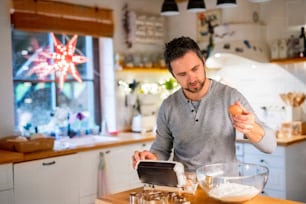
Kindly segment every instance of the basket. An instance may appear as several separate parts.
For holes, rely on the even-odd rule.
[[[23,153],[27,153],[39,151],[52,150],[54,145],[54,138],[52,137],[40,138],[32,139],[25,141],[13,141],[14,137],[7,137],[5,138],[0,140],[0,148],[3,149],[11,151],[21,152]]]

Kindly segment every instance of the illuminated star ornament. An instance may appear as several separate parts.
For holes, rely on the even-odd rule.
[[[40,78],[44,78],[50,74],[54,72],[58,75],[59,79],[59,85],[60,89],[62,89],[68,73],[72,75],[78,82],[82,82],[79,72],[77,70],[76,65],[88,61],[88,58],[84,56],[75,54],[76,44],[78,35],[75,35],[70,39],[66,45],[64,45],[57,39],[53,33],[51,34],[54,45],[54,52],[41,52],[39,57],[43,56],[46,60],[36,65],[30,70],[29,74],[35,73],[39,74]],[[53,64],[46,63],[49,59],[53,59]],[[42,68],[44,69],[42,72]]]

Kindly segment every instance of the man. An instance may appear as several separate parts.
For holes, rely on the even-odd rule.
[[[234,88],[227,86],[206,77],[205,64],[205,60],[202,55],[199,46],[191,39],[187,37],[181,37],[174,39],[166,44],[164,54],[166,64],[170,72],[180,85],[181,88],[164,100],[159,110],[157,118],[157,123],[156,138],[151,147],[150,151],[135,151],[132,159],[134,168],[139,160],[168,160],[173,150],[173,160],[180,162],[184,165],[186,172],[194,172],[199,167],[209,163],[228,162],[236,161],[235,148],[235,142],[236,138],[235,129],[244,134],[252,144],[262,151],[271,154],[276,147],[276,142],[275,133],[258,119],[246,98]],[[233,104],[238,104],[242,110],[242,115],[231,115],[228,111],[228,107]]]

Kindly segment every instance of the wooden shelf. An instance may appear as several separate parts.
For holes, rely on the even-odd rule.
[[[118,72],[168,72],[168,69],[165,67],[154,67],[150,68],[144,67],[124,67],[120,70],[115,70]]]
[[[282,64],[286,64],[299,63],[306,62],[306,57],[302,57],[304,58],[293,58],[283,59],[279,59],[271,60],[272,63]]]

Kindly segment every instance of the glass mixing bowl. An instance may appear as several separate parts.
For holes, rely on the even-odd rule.
[[[211,197],[215,199],[219,200],[223,202],[244,202],[253,198],[260,193],[261,193],[267,181],[269,173],[269,169],[266,167],[258,164],[242,163],[236,162],[238,163],[219,163],[206,165],[201,167],[196,170],[197,179],[199,184],[204,191]]]

